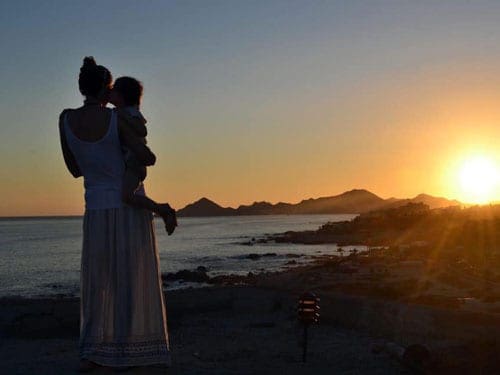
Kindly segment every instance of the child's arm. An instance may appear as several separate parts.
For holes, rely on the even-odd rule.
[[[65,131],[64,126],[64,118],[68,110],[66,109],[59,115],[59,127],[60,141],[62,149],[64,160],[68,170],[75,178],[82,176],[82,174],[70,149],[67,143]]]
[[[124,121],[126,125],[130,127],[135,134],[139,137],[145,138],[147,135],[147,129],[144,123],[140,118],[132,116],[126,109],[120,108],[116,108],[117,114],[118,114],[118,118]]]
[[[130,126],[123,120],[120,117],[118,120],[118,128],[121,142],[125,146],[130,149],[130,150],[144,166],[150,166],[155,164],[156,160],[156,156],[152,152],[144,143],[142,137],[138,137],[136,133],[130,129]]]

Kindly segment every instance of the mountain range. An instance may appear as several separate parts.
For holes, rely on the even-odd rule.
[[[178,216],[191,217],[214,216],[264,215],[270,215],[285,214],[289,215],[298,214],[358,214],[378,209],[391,208],[411,203],[423,203],[427,205],[431,208],[439,208],[451,206],[462,205],[462,203],[456,200],[450,200],[445,198],[422,194],[410,199],[400,199],[394,198],[384,199],[364,189],[356,189],[334,196],[307,199],[295,204],[281,202],[274,204],[265,201],[259,202],[255,202],[250,205],[241,205],[237,208],[223,207],[212,201],[204,197],[193,203],[189,204],[183,208],[177,211]]]

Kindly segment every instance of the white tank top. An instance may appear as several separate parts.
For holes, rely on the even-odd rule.
[[[122,180],[125,169],[125,165],[118,133],[116,112],[112,111],[111,118],[107,133],[100,139],[94,142],[89,142],[81,140],[75,136],[68,124],[67,115],[65,117],[64,122],[66,138],[69,148],[73,154],[80,170],[84,178],[85,196],[85,203],[86,209],[92,210],[97,209],[119,208],[123,206],[121,194],[122,188]]]

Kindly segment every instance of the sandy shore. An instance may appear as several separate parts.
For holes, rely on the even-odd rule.
[[[363,332],[328,323],[310,328],[309,355],[307,364],[301,363],[301,349],[299,345],[302,331],[296,320],[295,295],[269,289],[244,287],[219,287],[168,292],[167,301],[173,360],[171,369],[139,368],[127,372],[141,374],[268,374],[283,371],[292,374],[329,374],[333,368],[337,373],[368,374],[399,374],[401,366],[387,354],[372,354],[373,338]],[[78,362],[77,342],[78,336],[78,299],[45,299],[37,300],[3,299],[0,308],[2,335],[0,350],[3,374],[73,374]],[[111,373],[109,369],[101,369],[93,373]]]
[[[428,286],[425,290],[409,282],[424,266],[419,263],[393,262],[387,267],[388,259],[381,263],[379,254],[375,256],[324,257],[309,265],[297,267],[284,272],[256,275],[219,277],[210,281],[212,287],[171,291],[166,293],[169,327],[171,338],[173,365],[167,374],[269,374],[281,371],[292,374],[397,374],[417,368],[428,374],[498,373],[500,348],[496,339],[500,333],[500,314],[495,301],[478,301],[474,304],[462,301],[455,294],[462,289],[448,290],[441,285]],[[0,356],[5,374],[72,374],[78,363],[77,349],[79,300],[69,298],[24,299],[19,298],[2,298],[0,302]],[[297,321],[296,309],[298,296],[305,290],[313,290],[321,299],[321,323],[310,330],[309,361],[305,364],[301,362],[301,327]],[[137,368],[128,373],[166,373],[165,369]],[[414,357],[405,354],[416,347],[426,351]],[[109,373],[106,368],[95,373]]]

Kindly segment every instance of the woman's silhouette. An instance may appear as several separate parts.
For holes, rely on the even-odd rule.
[[[133,142],[114,111],[105,107],[107,95],[112,81],[111,73],[104,67],[96,64],[93,58],[85,57],[79,76],[79,90],[85,97],[84,105],[80,108],[62,111],[59,122],[60,138],[65,162],[71,174],[75,177],[83,176],[85,189],[85,211],[83,227],[83,243],[81,268],[80,371],[88,371],[97,366],[125,367],[139,365],[161,364],[168,365],[170,361],[166,316],[152,216],[150,212],[123,205],[121,191],[124,162],[120,145]],[[154,163],[154,156],[145,145],[138,158],[146,165]]]

